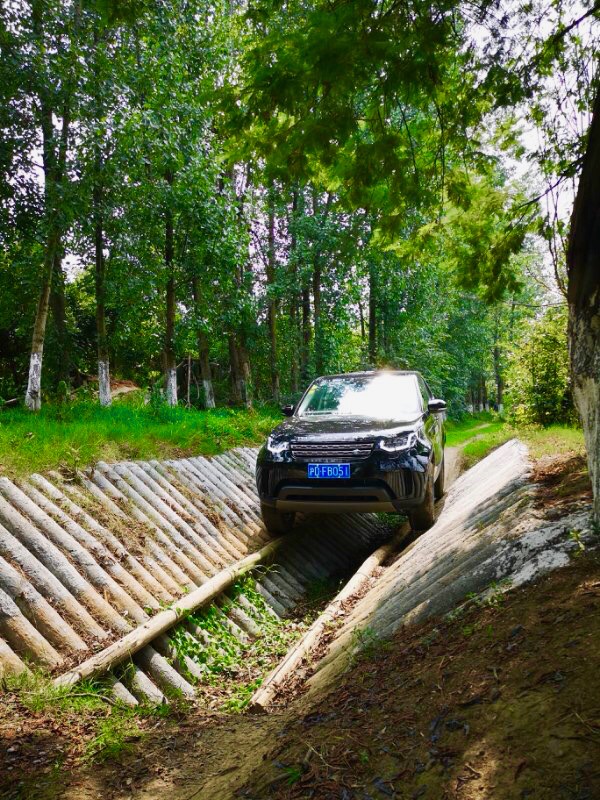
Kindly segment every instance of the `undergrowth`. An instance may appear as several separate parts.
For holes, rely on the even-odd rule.
[[[207,411],[179,407],[171,408],[163,404],[144,404],[141,400],[136,403],[117,401],[109,408],[102,408],[96,403],[89,401],[45,405],[39,413],[34,414],[19,407],[0,410],[0,471],[6,474],[18,475],[58,468],[69,471],[104,460],[164,458],[188,455],[212,455],[233,447],[258,444],[282,418],[274,407],[261,407],[251,410],[218,409]]]
[[[582,429],[561,425],[555,425],[546,427],[521,425],[515,426],[493,412],[482,412],[457,422],[450,420],[446,422],[447,437],[446,444],[451,447],[460,447],[463,468],[469,468],[486,456],[494,449],[512,438],[518,438],[528,446],[531,457],[537,459],[546,455],[569,454],[584,454],[585,448]]]
[[[52,717],[57,726],[63,725],[70,727],[81,724],[85,726],[85,744],[82,761],[95,762],[116,757],[128,748],[130,743],[141,738],[145,734],[140,724],[145,717],[160,714],[154,706],[129,707],[111,697],[111,683],[107,681],[85,679],[73,687],[56,687],[48,676],[37,670],[33,669],[17,676],[5,676],[2,688],[9,694],[16,694],[20,702],[30,713]]]
[[[230,711],[243,711],[269,668],[286,653],[293,642],[302,634],[306,625],[277,617],[269,608],[256,587],[255,579],[251,576],[244,576],[233,585],[225,602],[218,607],[214,605],[188,615],[185,622],[176,627],[170,636],[179,657],[187,656],[200,666],[203,674],[201,690],[218,695],[221,706]],[[258,634],[246,642],[240,640],[232,631],[226,615],[235,607],[252,619],[258,630]],[[204,641],[199,640],[200,632],[207,634]],[[194,677],[188,674],[188,679],[194,683]],[[195,631],[194,636],[190,632],[190,627]]]

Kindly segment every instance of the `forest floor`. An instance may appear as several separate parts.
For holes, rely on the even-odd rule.
[[[434,619],[401,631],[387,643],[366,649],[331,693],[318,699],[302,696],[282,711],[269,715],[209,713],[199,708],[181,706],[133,713],[98,702],[91,708],[83,698],[31,706],[15,693],[6,694],[0,715],[0,739],[7,745],[0,755],[0,797],[14,800],[93,799],[177,800],[246,798],[384,799],[388,797],[473,800],[512,799],[593,800],[600,796],[600,600],[600,554],[593,549],[580,550],[569,566],[487,604],[472,604],[459,621]],[[534,461],[539,505],[551,519],[566,515],[573,504],[591,497],[583,454],[564,447],[560,455],[540,454]]]

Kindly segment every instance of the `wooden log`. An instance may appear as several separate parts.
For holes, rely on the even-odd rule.
[[[146,546],[151,554],[162,567],[172,583],[168,587],[172,594],[178,595],[183,587],[191,589],[195,586],[194,582],[180,565],[180,561],[187,566],[187,561],[176,546],[154,521],[144,514],[129,496],[118,489],[109,479],[110,475],[105,475],[96,469],[92,474],[94,484],[110,497],[128,505],[132,517],[148,529],[148,536],[146,542]],[[118,475],[114,474],[115,482],[121,481]]]
[[[168,630],[185,616],[213,599],[242,575],[272,556],[280,546],[281,538],[271,542],[260,550],[218,573],[196,589],[175,602],[172,607],[158,614],[111,645],[73,669],[55,679],[55,685],[72,685],[84,678],[101,674],[130,657],[147,645],[155,638]]]
[[[25,663],[19,658],[4,640],[0,637],[0,682],[5,677],[9,675],[18,675],[24,672],[30,672]]]
[[[55,605],[76,627],[79,632],[100,640],[107,637],[107,633],[95,620],[80,601],[81,594],[77,586],[73,594],[46,565],[36,558],[16,537],[0,524],[0,552],[4,557],[17,565],[27,576],[36,589],[46,597],[52,599]]]
[[[73,592],[79,592],[78,597],[101,619],[116,630],[124,631],[130,628],[100,592],[110,594],[129,611],[135,609],[136,605],[123,590],[97,563],[85,549],[6,478],[0,478],[0,489],[10,504],[0,495],[0,518],[25,545]],[[71,562],[77,564],[85,574],[85,578],[74,568]]]
[[[66,509],[76,522],[87,531],[91,531],[102,545],[110,551],[120,565],[127,569],[128,573],[136,580],[136,584],[132,584],[132,592],[137,600],[145,607],[158,608],[159,604],[156,596],[166,600],[172,599],[165,591],[161,585],[149,572],[124,546],[112,532],[108,530],[82,508],[75,503],[53,484],[41,475],[34,474],[28,479],[33,483],[57,504],[61,510]]]
[[[50,500],[38,488],[25,483],[20,487],[23,492],[44,514],[38,514],[38,519],[33,519],[41,529],[64,550],[64,539],[69,547],[69,554],[73,554],[73,545],[63,536],[60,541],[52,532],[48,533],[49,523],[55,528],[66,532],[81,548],[81,554],[77,563],[89,578],[91,583],[105,595],[109,595],[113,599],[113,604],[125,611],[137,622],[141,622],[147,616],[137,599],[145,605],[154,600],[149,594],[124,568],[101,542],[89,533]]]
[[[151,521],[157,539],[169,554],[185,576],[185,585],[197,585],[205,579],[206,573],[198,567],[185,551],[188,544],[174,526],[161,516],[149,501],[110,466],[102,462],[99,462],[93,478],[97,481],[99,472],[119,490],[134,506],[132,510],[141,511],[146,521]]]
[[[153,469],[151,465],[144,462],[138,463],[128,463],[128,468],[133,474],[146,484],[155,497],[162,500],[163,507],[170,516],[168,517],[202,558],[200,565],[208,574],[213,574],[231,559],[227,558],[223,559],[210,547],[206,537],[202,535],[195,529],[194,518],[193,514],[195,510],[193,506],[188,507],[183,497],[183,504],[173,488]],[[168,486],[169,490],[165,489],[163,482]]]
[[[63,660],[57,652],[23,615],[10,596],[0,589],[0,634],[17,653],[51,668],[58,666]]]
[[[178,506],[187,516],[190,526],[195,532],[198,545],[206,550],[207,557],[212,560],[218,570],[231,561],[231,554],[221,543],[219,533],[195,504],[176,488],[175,484],[181,484],[175,476],[157,469],[156,462],[145,462],[139,465],[165,493],[169,493],[171,501],[175,500]]]
[[[52,645],[61,649],[84,651],[88,649],[84,641],[32,585],[23,574],[16,569],[0,555],[0,586],[12,599],[24,615]]]
[[[201,524],[214,541],[221,545],[236,561],[247,553],[240,541],[228,527],[219,521],[216,526],[212,520],[216,515],[203,501],[197,487],[185,470],[179,468],[176,461],[169,467],[162,463],[154,461],[152,463],[160,474],[170,477],[175,476],[176,480],[186,488],[193,497],[193,502],[199,513]]]
[[[397,550],[410,531],[410,526],[406,523],[394,536],[390,541],[379,548],[367,558],[341,591],[295,645],[290,649],[285,657],[269,675],[251,698],[250,708],[255,711],[266,711],[280,688],[303,660],[308,657],[313,646],[318,642],[325,627],[336,618],[342,608],[344,602],[361,591],[378,567]]]

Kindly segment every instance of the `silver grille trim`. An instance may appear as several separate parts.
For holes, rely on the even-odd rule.
[[[344,461],[358,461],[368,458],[374,447],[374,441],[344,442],[326,441],[312,442],[299,441],[290,443],[293,459],[301,461],[312,461],[326,463]]]

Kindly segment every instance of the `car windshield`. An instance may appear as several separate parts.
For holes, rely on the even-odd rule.
[[[396,420],[413,418],[421,412],[416,380],[412,374],[384,374],[361,376],[347,376],[318,379],[309,389],[297,410],[298,416],[330,415],[360,417],[385,420]]]

